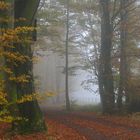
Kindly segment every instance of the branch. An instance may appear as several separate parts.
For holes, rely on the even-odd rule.
[[[113,23],[116,18],[121,12],[123,10],[129,7],[130,5],[137,1],[136,0],[133,0],[125,5],[123,8],[121,7],[118,9],[118,11],[115,12],[115,13],[112,15],[112,17],[111,17],[111,21]],[[116,1],[116,0],[115,0]],[[116,2],[115,3],[116,3]]]

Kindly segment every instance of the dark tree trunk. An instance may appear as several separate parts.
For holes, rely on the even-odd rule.
[[[120,0],[120,9],[121,7],[120,16],[121,23],[120,28],[120,79],[119,84],[118,99],[117,98],[118,109],[121,110],[122,108],[123,102],[122,104],[122,99],[124,95],[127,95],[128,97],[127,88],[127,77],[128,73],[127,62],[126,54],[127,42],[127,24],[126,26],[127,22],[127,10],[126,5],[128,2],[128,0]]]
[[[100,0],[101,12],[101,43],[100,58],[99,75],[99,79],[100,92],[103,109],[103,113],[112,113],[114,108],[114,93],[113,78],[111,62],[111,58],[112,42],[112,26],[110,20],[110,12],[109,7],[110,5],[109,0]]]
[[[19,127],[20,131],[24,132],[35,131],[42,131],[46,129],[45,124],[42,113],[36,100],[32,101],[29,101],[18,105],[19,112],[21,116],[22,117],[26,119],[19,123]],[[15,0],[15,19],[22,17],[26,18],[26,22],[23,22],[15,24],[15,27],[20,26],[32,26],[39,2],[39,0]],[[32,72],[33,66],[32,61],[26,61],[25,63],[19,63],[17,67],[15,67],[15,73],[17,77],[24,74],[30,76],[29,81],[28,83],[24,83],[24,84],[17,83],[17,98],[20,99],[24,96],[27,95],[31,95],[35,92],[34,88],[33,71]],[[22,44],[17,44],[16,47],[15,51],[20,53],[22,55],[27,56],[32,60],[32,51],[31,46],[29,43],[28,45]]]
[[[68,56],[68,51],[69,37],[69,0],[67,0],[67,11],[66,26],[66,53],[65,51],[66,57],[66,78],[65,83],[66,81],[65,85],[66,99],[66,110],[69,111],[71,110],[70,104],[69,93],[69,84],[68,79],[69,81],[68,76],[68,61],[69,63],[68,59],[69,61]]]

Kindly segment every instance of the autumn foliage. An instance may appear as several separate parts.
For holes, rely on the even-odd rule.
[[[12,83],[13,87],[12,86],[13,90],[16,84],[20,84],[24,86],[25,82],[27,84],[30,79],[30,75],[23,74],[21,75],[17,75],[15,74],[15,70],[19,65],[27,62],[28,61],[33,61],[30,57],[20,53],[21,52],[16,51],[18,44],[22,44],[23,46],[28,47],[28,45],[32,43],[31,33],[35,30],[33,27],[29,27],[23,26],[22,27],[18,26],[14,28],[12,24],[16,22],[24,22],[27,20],[23,18],[21,18],[14,20],[10,18],[12,17],[5,15],[7,14],[3,14],[0,18],[0,26],[1,24],[0,33],[0,82],[0,121],[8,122],[12,122],[16,120],[19,120],[24,119],[17,116],[13,116],[10,111],[11,110],[11,106],[16,106],[16,104],[18,104],[36,99],[37,95],[33,94],[34,95],[25,96],[20,99],[17,99],[16,92],[14,92],[8,93],[7,91],[7,87],[6,87],[8,83]],[[10,4],[6,2],[2,1],[0,1],[0,11],[3,13],[9,12],[7,11],[12,8]]]
[[[5,124],[0,125],[1,128],[0,133],[0,138],[2,139],[7,138],[8,140],[9,136],[11,140],[40,140],[38,139],[45,140],[94,140],[98,140],[96,139],[103,140],[139,140],[140,136],[139,132],[140,128],[140,122],[134,120],[130,117],[125,117],[109,116],[98,115],[94,113],[90,113],[84,112],[85,113],[79,112],[74,112],[67,114],[63,112],[48,112],[47,114],[46,121],[48,125],[48,132],[46,133],[39,133],[27,135],[17,135],[13,136],[9,133],[4,133],[7,131],[5,131],[9,126]]]

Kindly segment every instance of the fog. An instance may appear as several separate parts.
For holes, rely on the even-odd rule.
[[[36,91],[42,94],[53,92],[53,96],[44,98],[41,102],[40,100],[41,105],[45,107],[65,107],[65,97],[66,91],[65,93],[66,65],[66,51],[65,53],[66,47],[66,42],[68,42],[68,74],[69,72],[68,78],[69,94],[71,105],[75,104],[78,105],[91,105],[100,103],[100,99],[98,91],[98,85],[94,70],[96,63],[95,65],[91,64],[97,60],[98,54],[97,49],[94,57],[95,48],[96,44],[99,40],[97,33],[96,36],[96,43],[93,42],[93,37],[89,29],[90,25],[87,21],[91,18],[95,16],[94,14],[89,15],[89,13],[81,12],[77,12],[71,7],[69,14],[69,20],[66,15],[67,11],[66,5],[62,1],[58,1],[54,0],[50,1],[45,0],[41,2],[37,15],[38,21],[38,26],[40,29],[37,34],[38,40],[34,46],[34,56],[40,58],[38,62],[34,64],[34,71],[35,83]],[[93,28],[99,32],[100,30],[97,25],[95,27],[96,21],[93,25]],[[68,30],[69,30],[68,39],[66,39],[66,35]],[[68,25],[65,24],[67,19],[68,21]],[[98,20],[98,16],[94,19]],[[67,30],[67,26],[69,29]]]
[[[38,50],[35,55],[38,54],[40,55],[36,57],[40,58],[39,59],[34,65],[34,73],[36,86],[36,90],[40,93],[43,94],[49,92],[51,92],[55,94],[51,97],[47,97],[41,101],[41,105],[46,106],[46,107],[51,106],[60,107],[65,106],[65,75],[64,71],[65,63],[65,57],[63,57],[57,54],[50,51],[44,51]],[[96,104],[100,102],[100,98],[98,94],[98,92],[92,92],[87,89],[85,89],[85,87],[81,85],[83,81],[87,80],[89,73],[83,70],[77,69],[78,70],[74,70],[74,74],[73,75],[69,75],[69,94],[71,103],[73,104],[81,105]],[[69,65],[74,64],[74,62],[72,56],[70,56],[69,61]],[[93,88],[96,91],[98,87],[96,86],[98,85],[94,85]]]

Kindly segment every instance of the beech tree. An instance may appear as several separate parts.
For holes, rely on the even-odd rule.
[[[118,108],[121,109],[122,109],[122,98],[125,91],[125,94],[129,94],[127,92],[127,86],[126,81],[129,79],[127,78],[128,74],[127,62],[126,55],[126,49],[128,45],[127,42],[127,35],[128,37],[127,33],[128,35],[127,30],[127,21],[128,15],[126,14],[128,14],[126,6],[128,2],[129,1],[121,0],[120,1],[120,10],[121,8],[120,15],[120,19],[121,23],[120,28],[120,50],[121,48],[120,53],[120,77],[119,84],[118,99],[117,98]]]
[[[33,95],[35,92],[34,88],[34,84],[32,68],[33,68],[32,63],[32,54],[31,43],[27,42],[19,41],[17,42],[11,41],[12,46],[15,46],[11,49],[6,50],[10,53],[18,54],[19,56],[21,55],[23,59],[23,62],[18,62],[18,61],[14,64],[13,64],[8,61],[10,59],[5,59],[5,65],[13,71],[14,77],[11,78],[6,72],[5,74],[6,86],[6,91],[9,97],[12,101],[18,99],[16,100],[21,100],[25,96],[29,95]],[[36,12],[39,4],[39,0],[29,0],[31,1],[25,0],[8,0],[6,1],[10,6],[11,4],[10,10],[12,10],[8,12],[7,9],[2,11],[5,16],[5,18],[12,19],[8,17],[10,17],[11,13],[15,13],[11,15],[13,19],[7,24],[5,28],[10,29],[8,28],[13,28],[13,30],[15,30],[20,29],[18,30],[22,32],[20,33],[19,31],[19,37],[24,37],[25,32],[26,34],[30,39],[32,36],[32,31],[27,29],[33,26],[35,15]],[[13,127],[21,132],[42,131],[46,129],[45,123],[43,117],[43,116],[39,107],[37,100],[28,100],[25,102],[17,103],[16,108],[12,109],[13,113],[17,113],[13,111],[17,108],[18,109],[18,113],[21,118],[23,118],[22,121],[18,121],[13,123]],[[19,82],[15,81],[20,80],[19,78],[23,77],[23,75],[27,78]],[[18,19],[22,19],[21,18],[26,20],[22,21],[14,22]],[[29,82],[24,82],[27,80]],[[0,27],[3,29],[3,26]],[[0,24],[4,25],[3,23]],[[26,60],[24,60],[25,57]]]
[[[19,111],[21,115],[21,117],[29,119],[27,120],[29,121],[25,121],[20,124],[21,129],[25,130],[28,129],[28,131],[32,130],[37,131],[41,131],[45,129],[45,123],[40,109],[38,104],[36,100],[28,102],[26,102],[22,104],[18,105]],[[40,0],[29,0],[31,1],[25,0],[16,0],[15,3],[15,19],[22,17],[23,17],[27,20],[25,21],[27,22],[23,23],[22,22],[15,25],[15,27],[20,26],[33,26],[35,16]],[[33,73],[32,70],[33,68],[32,61],[28,61],[24,63],[15,68],[15,72],[16,76],[18,76],[24,74],[29,75],[30,77],[29,81],[26,85],[22,86],[21,84],[17,84],[17,88],[16,86],[17,92],[17,97],[20,98],[25,95],[28,94],[32,94],[35,92],[34,89]],[[16,49],[14,50],[22,54],[26,55],[31,59],[32,59],[33,53],[31,48],[31,44],[29,45],[16,44]]]
[[[65,92],[66,96],[66,110],[69,111],[71,110],[70,104],[69,93],[69,87],[68,83],[69,85],[68,79],[69,81],[68,76],[68,68],[69,64],[68,66],[69,62],[69,58],[68,60],[69,56],[68,53],[69,55],[68,47],[69,49],[69,0],[67,0],[67,6],[66,21],[66,47],[65,45],[66,49],[65,53],[66,55],[65,54],[66,58],[66,69],[65,67],[66,71],[66,77],[65,86],[65,90],[66,94]]]
[[[112,31],[112,27],[110,19],[110,11],[109,9],[110,5],[110,1],[106,0],[100,0],[101,12],[101,45],[100,54],[99,79],[99,91],[101,96],[101,100],[103,108],[103,112],[106,113],[112,113],[112,112],[114,108],[114,99],[115,101],[114,94],[113,77],[112,71],[111,58],[112,40],[112,36],[113,32]]]

